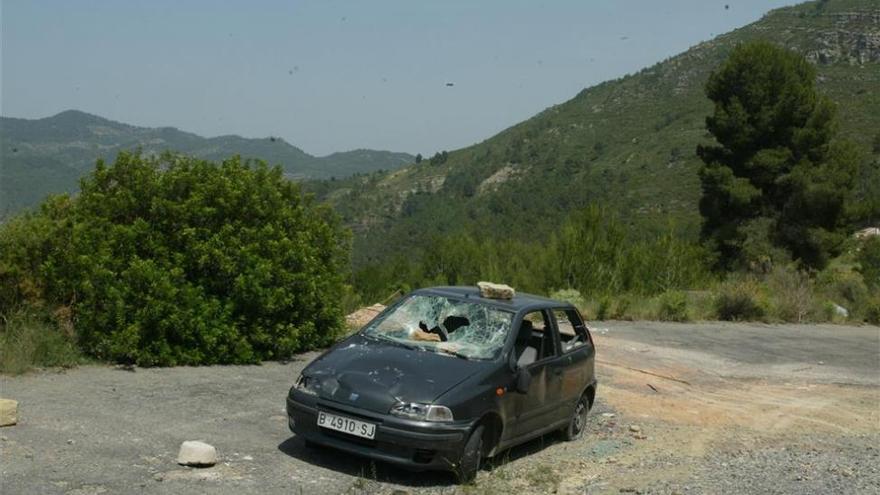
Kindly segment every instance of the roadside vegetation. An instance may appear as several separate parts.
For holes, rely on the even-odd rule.
[[[30,309],[23,309],[0,315],[0,373],[18,374],[35,367],[69,367],[84,363],[87,359],[77,346],[71,333],[72,329],[66,321],[61,321],[41,311]]]
[[[76,349],[95,359],[149,366],[249,363],[282,358],[333,342],[341,330],[350,238],[330,209],[316,205],[293,183],[283,179],[281,169],[243,163],[236,157],[220,164],[168,154],[156,159],[123,152],[110,167],[99,161],[95,171],[81,182],[81,195],[51,197],[37,211],[20,216],[0,227],[0,312],[2,316],[2,370],[17,371],[31,366],[75,363]]]
[[[421,239],[407,253],[378,256],[355,269],[354,286],[367,303],[420,286],[442,284],[472,284],[481,279],[506,281],[522,290],[573,300],[592,319],[653,319],[676,321],[708,319],[801,322],[877,322],[878,279],[876,238],[853,239],[856,229],[877,223],[879,213],[869,183],[863,180],[880,160],[880,148],[874,146],[872,158],[865,158],[857,145],[840,136],[836,106],[816,89],[816,69],[800,55],[765,41],[739,45],[707,79],[706,94],[714,106],[705,127],[714,140],[695,149],[703,164],[699,171],[701,228],[698,238],[679,226],[670,215],[667,224],[645,229],[623,222],[614,210],[593,205],[570,214],[548,234],[540,213],[524,219],[520,214],[497,218],[497,228],[505,228],[518,217],[520,223],[509,231],[527,230],[524,236],[500,234],[490,229],[449,226]],[[405,203],[401,208],[418,210],[425,205]],[[445,187],[457,177],[447,177]]]
[[[278,169],[233,158],[218,164],[168,153],[158,158],[123,152],[111,166],[101,162],[81,183],[79,196],[51,196],[35,211],[16,216],[0,226],[0,371],[19,372],[34,366],[70,366],[86,358],[146,366],[254,363],[328,345],[342,334],[343,314],[360,305],[385,302],[412,289],[432,285],[469,285],[481,280],[505,281],[520,290],[569,300],[584,310],[588,319],[653,319],[677,322],[708,319],[795,322],[880,322],[880,237],[854,238],[854,231],[880,222],[874,178],[880,165],[880,146],[875,145],[869,158],[839,135],[835,105],[815,89],[816,70],[799,55],[764,42],[739,45],[710,77],[705,90],[714,107],[705,124],[711,139],[689,154],[700,157],[700,233],[670,216],[646,229],[629,221],[613,205],[578,204],[591,190],[572,195],[537,194],[519,180],[516,195],[489,197],[485,206],[493,214],[476,217],[455,198],[470,197],[493,171],[486,167],[491,152],[445,178],[446,197],[424,193],[409,196],[400,206],[404,216],[429,218],[434,230],[410,229],[406,242],[398,243],[400,231],[354,225],[355,239],[366,252],[352,264],[351,235],[330,207],[318,204]],[[457,154],[440,153],[422,167],[440,167]],[[512,162],[538,150],[527,146],[505,159]],[[598,144],[587,149],[587,155],[604,153]],[[576,170],[581,162],[571,159],[563,166]]]

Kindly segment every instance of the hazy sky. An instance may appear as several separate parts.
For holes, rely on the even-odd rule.
[[[797,2],[780,0],[673,0],[537,1],[489,0],[306,1],[64,0],[52,1],[0,0],[2,79],[0,111],[4,116],[41,118],[72,108],[140,126],[172,126],[207,136],[238,134],[249,137],[279,136],[315,155],[357,148],[387,149],[427,154],[479,142],[549,106],[567,100],[586,87],[636,71],[714,36],[756,20],[770,9]]]

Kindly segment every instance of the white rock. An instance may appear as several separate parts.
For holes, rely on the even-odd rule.
[[[496,299],[512,299],[515,295],[515,291],[511,286],[482,281],[477,284],[480,290],[480,297]]]
[[[0,399],[0,427],[5,426],[11,426],[17,424],[17,408],[18,404],[17,401],[9,399]]]
[[[636,425],[630,425],[629,428],[630,431],[634,433],[638,433],[642,431],[641,430],[640,426]]]
[[[213,466],[217,461],[217,454],[216,450],[212,445],[199,441],[184,441],[181,445],[178,456],[177,462],[182,465],[193,466]]]
[[[869,227],[858,231],[854,235],[855,238],[860,240],[869,238],[870,237],[880,236],[880,228],[876,227]]]

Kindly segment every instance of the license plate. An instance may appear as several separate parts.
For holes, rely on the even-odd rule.
[[[369,439],[374,439],[376,429],[376,425],[371,423],[329,413],[322,411],[318,411],[317,426]]]

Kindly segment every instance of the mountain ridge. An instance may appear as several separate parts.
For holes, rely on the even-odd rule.
[[[354,174],[396,168],[414,160],[409,153],[362,149],[337,152],[322,156],[314,156],[278,137],[248,138],[233,134],[205,137],[170,126],[156,127],[143,127],[116,121],[79,110],[69,109],[48,117],[34,119],[0,116],[0,216],[34,206],[48,194],[75,191],[79,178],[90,171],[98,157],[112,161],[120,150],[140,149],[149,155],[169,150],[212,160],[221,160],[237,154],[245,158],[261,159],[272,165],[280,165],[289,179],[324,178],[341,178]]]
[[[880,128],[880,6],[872,0],[826,0],[772,10],[757,21],[698,44],[685,51],[635,73],[581,90],[571,99],[551,107],[476,144],[390,172],[329,183],[309,184],[313,191],[333,205],[355,231],[356,265],[415,249],[430,236],[464,233],[476,236],[533,240],[547,234],[571,212],[590,204],[603,204],[636,230],[647,231],[674,228],[686,236],[696,237],[700,220],[697,205],[699,191],[697,145],[713,142],[703,123],[713,107],[702,91],[710,72],[722,62],[734,45],[751,40],[767,40],[801,53],[818,67],[818,88],[838,105],[842,137],[858,144],[872,169],[864,183],[878,184],[878,160],[872,157],[871,143]]]

